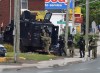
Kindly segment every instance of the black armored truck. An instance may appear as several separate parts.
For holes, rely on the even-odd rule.
[[[37,21],[36,18],[36,14],[33,14],[29,11],[24,11],[21,16],[20,19],[20,51],[23,52],[35,51],[39,50],[43,50],[43,44],[41,40],[41,35],[42,29],[46,28],[45,30],[48,32],[51,38],[51,46],[56,45],[58,40],[58,32],[59,28],[60,27],[56,26],[50,22],[50,19],[52,15],[53,14],[49,12],[47,13],[46,14],[44,18],[44,20]],[[14,34],[13,36],[14,24],[14,20],[11,21],[11,22],[6,28],[4,32],[4,42],[9,43],[13,45],[13,40]]]

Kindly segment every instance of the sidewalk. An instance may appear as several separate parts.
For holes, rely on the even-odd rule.
[[[97,43],[98,44],[97,51],[97,55],[100,55],[100,32],[99,34],[99,39]]]
[[[46,61],[42,61],[35,63],[36,62],[32,63],[27,63],[19,64],[15,64],[9,65],[11,64],[5,65],[4,64],[0,65],[0,71],[12,69],[16,68],[14,69],[26,68],[24,67],[28,68],[26,67],[40,68],[49,68],[54,67],[63,66],[75,63],[80,63],[85,61],[85,59],[83,58],[79,58],[79,54],[78,50],[76,50],[76,54],[75,54],[74,58],[68,58],[64,57],[62,58],[58,58],[55,60],[49,59],[51,60]]]
[[[32,64],[26,64],[27,63],[19,64],[19,65],[0,65],[0,71],[2,71],[7,69],[13,69],[13,68],[20,69],[20,68],[25,68],[25,67],[34,67],[34,68],[51,68],[51,67],[57,67],[57,66],[65,66],[65,65],[73,64],[73,63],[80,63],[81,62],[84,62],[87,61],[85,56],[85,58],[79,58],[79,52],[78,52],[78,49],[75,55],[74,58],[62,58],[62,59],[52,60],[51,58],[49,61],[41,61],[37,63],[32,63]],[[100,46],[97,47],[97,54],[100,55]],[[97,44],[98,43],[98,45],[100,45],[100,40],[98,40]],[[85,53],[88,54],[88,52]],[[100,34],[99,34],[100,35]],[[100,38],[99,39],[100,39]]]
[[[28,67],[41,68],[48,68],[60,66],[63,66],[71,64],[76,63],[84,62],[84,58],[63,58],[65,59],[52,60],[46,61],[42,61],[35,64],[34,63],[32,64],[24,64],[26,63],[19,65],[0,65],[0,71],[2,71],[8,69],[14,69],[14,68],[18,69]]]

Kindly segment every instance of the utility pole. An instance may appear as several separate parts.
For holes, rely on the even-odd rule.
[[[12,0],[10,0],[10,12],[9,23],[11,23],[11,18],[12,14],[11,16],[12,11],[12,7],[11,9],[12,4],[11,6]]]
[[[75,26],[75,8],[74,10],[75,6],[75,0],[73,0],[73,3],[72,14],[73,12],[72,17],[72,24],[74,28]]]
[[[70,1],[68,0],[67,1],[68,5],[67,3],[66,14],[66,20],[65,33],[65,46],[66,54],[67,56],[67,52],[68,44],[67,46],[68,38],[68,30],[69,18],[69,7]]]
[[[20,40],[20,0],[14,0],[14,34],[13,32],[14,38],[14,61],[16,64],[18,57],[19,50],[20,46],[19,48]]]
[[[89,0],[86,0],[86,33],[85,37],[86,49],[88,49],[88,36],[89,24]]]

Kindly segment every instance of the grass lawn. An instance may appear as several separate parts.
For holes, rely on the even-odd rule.
[[[33,60],[40,61],[52,59],[54,59],[58,56],[50,55],[45,55],[34,53],[19,53],[18,57],[19,56],[21,58],[25,58],[27,60]],[[14,57],[14,53],[12,52],[8,52],[6,56],[7,57]]]

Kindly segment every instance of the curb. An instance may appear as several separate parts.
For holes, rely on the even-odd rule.
[[[53,68],[57,67],[66,66],[73,64],[76,64],[84,62],[85,61],[80,60],[79,61],[75,61],[69,62],[64,63],[64,62],[60,64],[47,65],[43,67],[42,66],[41,64],[35,64],[31,65],[32,64],[28,65],[24,65],[24,64],[21,66],[17,66],[9,68],[2,68],[0,71],[0,72],[4,71],[8,71],[14,69],[19,70],[23,68],[31,68],[31,67],[39,69],[44,68],[50,68],[55,67]],[[38,66],[40,65],[41,67]]]

